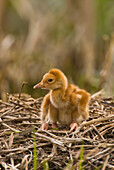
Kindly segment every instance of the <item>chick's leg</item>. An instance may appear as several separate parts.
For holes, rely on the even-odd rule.
[[[53,129],[57,128],[58,114],[58,110],[51,104],[50,103],[49,112],[49,118],[52,123],[52,128],[55,128]]]
[[[48,130],[49,125],[47,124],[49,123],[43,123],[41,127],[41,130]]]
[[[75,109],[71,114],[72,119],[72,123],[70,125],[70,132],[71,132],[77,129],[79,124],[80,124],[80,120],[82,120],[78,118],[80,118],[80,116],[78,112],[77,108],[75,108]]]
[[[72,122],[70,125],[70,132],[71,132],[77,129],[78,126],[76,122]]]
[[[44,98],[43,102],[41,106],[41,119],[43,123],[41,127],[42,130],[47,130],[48,128],[48,123],[44,122],[47,120],[45,120],[48,113],[50,102],[50,94],[47,94]]]

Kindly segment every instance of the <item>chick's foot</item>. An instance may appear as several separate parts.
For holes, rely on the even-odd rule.
[[[49,123],[43,123],[42,127],[41,125],[41,130],[48,130],[49,125],[47,124]]]
[[[78,127],[77,123],[73,122],[70,124],[70,132],[71,132],[77,129]]]
[[[55,129],[57,128],[57,124],[56,123],[52,123],[52,128]]]

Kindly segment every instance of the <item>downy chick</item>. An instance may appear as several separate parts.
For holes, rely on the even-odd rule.
[[[58,69],[56,69],[54,68],[44,75],[42,81],[38,84],[34,86],[34,89],[39,88],[47,89],[51,90],[49,92],[44,98],[41,108],[42,112],[41,113],[41,119],[43,123],[42,127],[40,127],[44,130],[47,130],[48,128],[48,122],[46,122],[46,118],[48,114],[49,121],[52,123],[52,127],[55,129],[58,122],[61,125],[66,125],[70,126],[70,131],[72,131],[78,127],[76,126],[80,124],[82,120],[84,120],[88,119],[89,114],[88,111],[88,106],[90,98],[90,94],[84,90],[82,89],[80,89],[76,86],[72,84],[68,84],[68,81],[66,77],[63,73],[63,72]]]

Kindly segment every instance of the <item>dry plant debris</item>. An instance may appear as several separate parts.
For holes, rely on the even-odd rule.
[[[43,98],[34,99],[30,96],[26,94],[22,94],[19,98],[19,94],[8,95],[8,102],[4,102],[0,99],[0,169],[16,169],[14,170],[23,169],[34,169],[34,144],[36,145],[37,159],[37,169],[43,169],[43,164],[45,163],[50,167],[47,169],[63,169],[67,170],[72,169],[77,169],[80,167],[83,169],[103,169],[101,170],[110,169],[114,169],[114,97],[102,98],[104,97],[92,98],[89,109],[90,115],[89,119],[81,124],[75,132],[69,133],[69,129],[64,127],[65,128],[58,127],[58,129],[52,129],[45,131],[40,130],[41,123],[40,118],[40,109],[41,103]],[[83,151],[82,158],[81,157],[81,150]],[[36,143],[33,142],[35,137]]]

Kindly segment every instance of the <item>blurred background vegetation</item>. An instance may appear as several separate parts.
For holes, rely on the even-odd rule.
[[[114,72],[114,37],[113,33],[114,29],[114,0],[38,0],[0,0],[0,95],[2,98],[5,93],[18,93],[20,90],[23,82],[29,82],[23,87],[23,92],[30,94],[35,98],[44,95],[44,90],[33,90],[32,87],[42,79],[42,77],[49,69],[54,67],[59,68],[67,75],[69,81],[76,84],[92,93],[93,93],[103,88],[105,88],[107,95],[114,93],[114,85],[113,87],[114,80],[113,76]]]

